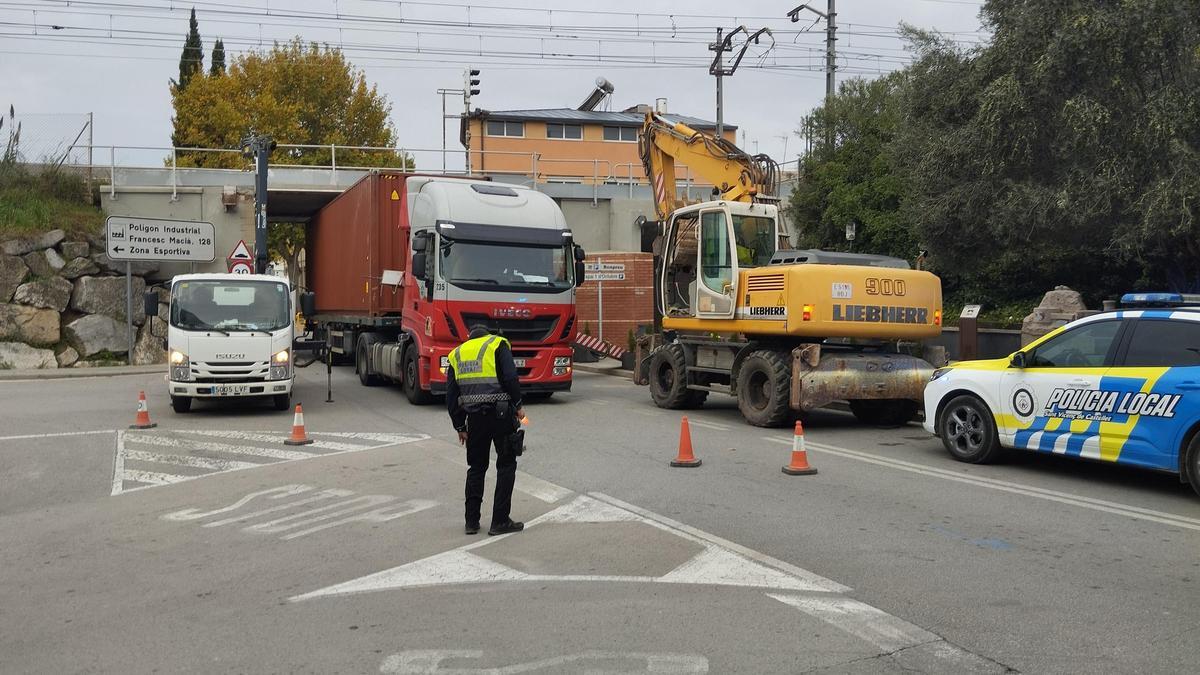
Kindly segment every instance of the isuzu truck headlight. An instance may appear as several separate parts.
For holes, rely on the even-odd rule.
[[[173,381],[187,381],[191,379],[189,356],[176,350],[172,350],[169,355],[170,367],[170,379]]]
[[[276,353],[272,356],[269,377],[270,380],[280,380],[287,379],[290,374],[290,351],[286,349]]]

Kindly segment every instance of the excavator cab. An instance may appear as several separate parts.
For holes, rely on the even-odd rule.
[[[768,264],[779,240],[777,209],[774,205],[719,201],[683,207],[671,213],[664,236],[660,285],[661,301],[664,316],[675,318],[730,319],[734,317],[739,290],[739,271]]]

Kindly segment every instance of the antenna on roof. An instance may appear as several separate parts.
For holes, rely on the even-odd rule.
[[[603,77],[598,77],[595,82],[595,88],[583,102],[578,106],[577,110],[582,111],[593,111],[599,104],[613,93],[615,89],[613,84]]]

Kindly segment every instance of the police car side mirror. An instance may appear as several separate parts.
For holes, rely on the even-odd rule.
[[[1026,354],[1022,351],[1017,351],[1010,358],[1010,366],[1015,368],[1022,369],[1027,368]]]

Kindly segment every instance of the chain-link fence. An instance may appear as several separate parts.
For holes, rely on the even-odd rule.
[[[91,165],[90,148],[92,141],[92,113],[25,113],[11,109],[3,111],[3,127],[0,131],[0,145],[14,150],[16,161],[28,164],[56,166],[61,165]]]

